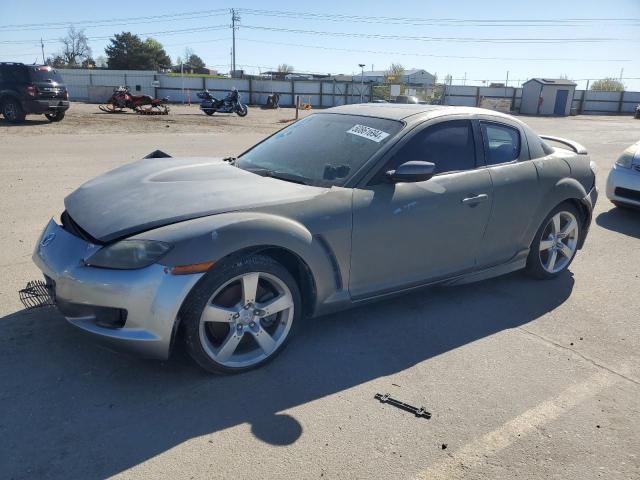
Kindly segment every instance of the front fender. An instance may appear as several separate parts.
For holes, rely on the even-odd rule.
[[[330,246],[323,237],[313,234],[301,223],[291,219],[272,214],[260,212],[233,212],[182,222],[139,234],[135,238],[164,241],[173,245],[172,250],[160,261],[163,265],[170,267],[208,262],[216,262],[238,251],[258,247],[275,247],[290,251],[299,257],[309,267],[316,287],[316,306],[324,303],[342,289],[340,275]]]

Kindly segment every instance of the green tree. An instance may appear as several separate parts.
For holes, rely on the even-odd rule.
[[[171,60],[169,56],[160,42],[152,38],[146,38],[145,45],[152,60],[153,69],[158,70],[165,70],[171,68]]]
[[[591,90],[604,91],[615,91],[617,92],[625,90],[625,85],[620,81],[613,78],[604,78],[606,79],[597,80],[591,85]]]
[[[64,59],[61,55],[57,54],[52,57],[48,57],[45,62],[45,64],[51,66],[55,68],[62,68],[66,67],[66,64]]]
[[[195,73],[208,73],[205,63],[202,58],[194,53],[192,53],[188,58],[186,63],[188,64],[190,69]]]
[[[141,40],[140,37],[129,32],[123,32],[120,34],[115,34],[110,43],[105,49],[108,67],[112,69],[149,70],[154,68],[154,60],[146,43]]]

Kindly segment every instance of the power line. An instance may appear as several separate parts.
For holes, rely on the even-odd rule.
[[[553,44],[560,43],[564,44],[571,43],[599,43],[619,41],[624,39],[601,37],[565,38],[494,38],[472,37],[437,37],[376,34],[349,32],[331,32],[311,30],[295,29],[249,25],[243,24],[242,28],[257,30],[281,32],[299,34],[305,34],[354,38],[367,38],[389,40],[405,40],[431,42],[479,43],[492,43],[507,44],[511,43],[520,44],[530,43]]]
[[[229,28],[228,25],[221,24],[219,25],[214,25],[210,26],[171,30],[140,33],[136,35],[140,36],[175,35],[179,34],[192,33],[217,30]],[[33,39],[31,40],[18,40],[0,41],[0,44],[27,44],[34,43],[39,45],[42,39]],[[87,37],[87,40],[101,40],[113,38],[113,34],[108,36]],[[56,42],[60,39],[45,39],[42,41],[51,42]]]
[[[406,17],[372,16],[334,14],[256,9],[243,9],[237,9],[246,15],[269,16],[281,18],[292,18],[310,20],[320,20],[350,22],[396,24],[421,26],[425,25],[434,26],[486,26],[490,27],[503,26],[571,26],[569,27],[600,25],[611,23],[635,26],[640,23],[640,18],[575,18],[553,19],[475,19],[453,18],[426,18]]]
[[[440,58],[474,59],[481,60],[498,60],[521,61],[568,61],[591,62],[628,62],[633,61],[628,59],[591,59],[569,58],[543,58],[521,57],[492,57],[476,56],[444,55],[417,53],[388,51],[371,50],[361,49],[354,49],[334,47],[328,47],[317,45],[307,45],[301,44],[248,39],[244,38],[239,38],[239,40],[266,44],[270,44],[295,47],[318,49],[332,51],[340,51],[358,53],[368,53],[389,55],[414,56]]]
[[[78,26],[85,25],[92,26],[99,23],[126,22],[132,24],[139,20],[145,20],[138,23],[150,23],[159,21],[163,19],[170,20],[180,19],[179,17],[199,18],[196,15],[207,16],[227,15],[228,9],[220,8],[222,9],[207,10],[176,13],[136,17],[126,17],[98,20],[94,19],[90,20],[56,22],[25,24],[17,24],[0,26],[0,30],[15,28],[36,29],[41,29],[47,27],[55,28],[59,27],[66,28],[70,25],[74,25]]]

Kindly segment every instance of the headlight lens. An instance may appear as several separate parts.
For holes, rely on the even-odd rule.
[[[622,154],[616,161],[616,165],[625,168],[630,168],[636,151],[637,145],[633,145],[626,149]]]
[[[85,260],[85,264],[90,266],[117,269],[137,269],[146,267],[154,263],[167,253],[172,248],[169,244],[162,242],[146,240],[124,240],[117,243],[102,248],[90,257]]]

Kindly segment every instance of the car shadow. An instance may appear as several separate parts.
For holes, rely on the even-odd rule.
[[[290,445],[305,434],[300,423],[285,410],[406,369],[433,357],[504,330],[520,327],[559,307],[570,295],[575,281],[569,272],[547,282],[534,281],[517,273],[499,278],[458,287],[423,289],[403,296],[309,321],[280,356],[263,368],[235,376],[211,376],[198,369],[180,348],[168,362],[147,361],[104,350],[67,324],[55,309],[20,311],[0,319],[0,467],[4,478],[104,478],[126,470],[193,438],[248,423],[254,436],[272,445]]]
[[[608,211],[600,214],[596,217],[596,224],[603,228],[630,236],[635,238],[640,239],[640,209],[624,208],[614,207]]]
[[[37,120],[33,118],[27,117],[23,122],[17,123],[11,123],[7,121],[7,120],[0,116],[0,127],[15,127],[35,125],[39,125],[52,124],[47,118],[42,117],[42,119],[38,118]]]

